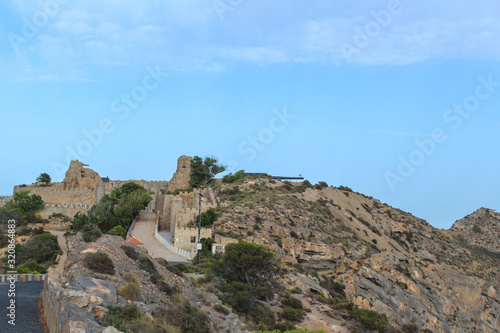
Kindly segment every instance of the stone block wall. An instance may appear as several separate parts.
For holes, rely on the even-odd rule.
[[[195,220],[199,212],[199,198],[198,191],[190,192],[182,192],[177,195],[167,194],[163,190],[163,192],[158,199],[156,207],[156,211],[158,218],[158,224],[159,230],[167,230],[175,235],[175,229],[186,227],[188,223]],[[217,205],[216,196],[214,190],[210,188],[200,190],[203,195],[202,200],[201,213],[205,212],[210,208],[215,208]]]
[[[64,204],[83,205],[94,205],[96,201],[96,192],[95,188],[90,188],[86,187],[82,188],[66,188],[63,183],[52,183],[52,186],[41,186],[35,185],[19,186],[15,186],[14,193],[17,193],[26,190],[30,191],[31,195],[35,194],[40,195],[46,204],[56,204],[60,205]]]
[[[188,251],[196,251],[196,245],[198,241],[198,228],[175,228],[174,239],[174,246],[181,249]],[[212,238],[212,228],[201,228],[201,238]],[[194,243],[192,241],[194,236]]]
[[[146,209],[148,211],[155,211],[157,204],[156,202],[158,197],[159,197],[162,190],[166,190],[169,183],[168,181],[157,181],[135,180],[130,180],[122,181],[118,180],[114,180],[103,184],[104,185],[103,194],[109,194],[115,189],[120,187],[129,182],[133,182],[138,184],[144,187],[144,188],[153,192],[152,196],[153,200],[151,201]]]
[[[217,253],[223,253],[227,244],[233,243],[237,243],[239,241],[238,240],[233,238],[221,236],[222,235],[216,235],[214,236],[215,242],[212,246],[212,253],[216,254]]]
[[[0,199],[0,207],[1,207],[5,206],[6,202],[12,200],[13,197],[11,196],[1,196]]]

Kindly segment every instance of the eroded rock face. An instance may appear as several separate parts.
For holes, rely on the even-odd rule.
[[[500,213],[494,211],[494,210],[486,208],[481,208],[471,214],[455,222],[449,231],[454,235],[462,236],[469,244],[482,247],[494,252],[500,252]]]
[[[286,263],[313,269],[321,275],[332,279],[341,285],[348,299],[360,307],[375,310],[388,316],[389,322],[401,326],[415,322],[420,329],[428,329],[433,332],[461,333],[466,332],[500,332],[500,267],[497,257],[474,251],[451,236],[450,232],[436,229],[425,221],[366,196],[354,192],[332,188],[293,190],[301,184],[293,185],[261,179],[239,185],[223,185],[219,193],[221,204],[218,217],[214,225],[214,233],[240,238],[260,244],[278,254]],[[488,226],[481,224],[481,229],[492,230],[497,222],[497,214],[484,209],[469,217],[467,222],[481,218],[486,219]],[[290,282],[290,287],[297,286],[301,289],[310,290],[310,284],[295,280]],[[472,229],[470,222],[464,229]],[[483,240],[475,244],[485,244]],[[457,222],[455,229],[462,224]],[[496,242],[499,237],[493,234]]]
[[[214,309],[214,305],[223,306],[217,296],[201,288],[195,287],[192,282],[171,272],[151,257],[144,254],[138,259],[133,259],[126,255],[122,247],[133,247],[121,237],[108,235],[104,235],[95,242],[89,243],[83,242],[79,234],[68,239],[68,257],[62,277],[50,267],[45,283],[43,296],[46,319],[51,332],[59,333],[76,332],[119,332],[114,329],[101,326],[103,318],[108,311],[107,306],[125,306],[132,303],[147,317],[152,318],[156,312],[160,316],[164,310],[178,305],[177,300],[171,296],[175,286],[183,296],[192,306],[206,313],[213,326],[212,332],[236,333],[243,332],[242,323],[237,315],[233,313],[226,316]],[[106,253],[112,259],[115,268],[114,274],[106,275],[93,272],[84,268],[82,260],[88,254],[96,250]],[[126,283],[124,274],[132,275],[140,287],[143,302],[132,302],[125,299],[121,296],[119,291]],[[159,276],[152,280],[151,266]],[[145,264],[149,271],[145,269]]]
[[[65,188],[86,188],[95,189],[97,184],[102,183],[102,180],[98,173],[89,168],[85,168],[83,163],[77,160],[72,160],[69,168],[65,175],[63,182]]]

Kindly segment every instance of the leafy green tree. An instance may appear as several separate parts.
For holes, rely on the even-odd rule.
[[[15,247],[16,253],[16,264],[21,265],[29,261],[34,261],[41,265],[48,266],[54,264],[58,254],[63,254],[58,243],[57,236],[47,233],[43,233],[27,241],[27,244],[22,244],[16,243]]]
[[[47,173],[41,173],[36,179],[37,182],[43,182],[47,184],[49,184],[51,181],[51,176]]]
[[[44,274],[47,272],[46,268],[42,265],[39,264],[35,261],[28,261],[23,264],[17,267],[17,273],[20,274]]]
[[[195,156],[191,161],[191,166],[190,185],[196,188],[206,184],[212,180],[214,176],[224,171],[225,167],[218,164],[218,160],[213,157],[207,157],[203,160],[200,156]]]
[[[229,244],[225,247],[225,252],[222,258],[214,262],[213,267],[214,273],[227,282],[226,291],[233,296],[229,297],[231,304],[240,310],[250,308],[257,300],[268,300],[273,298],[273,292],[277,285],[276,281],[276,277],[279,272],[279,261],[275,258],[275,254],[264,247],[254,243],[249,243],[241,240],[237,243]]]
[[[244,170],[240,170],[232,174],[231,172],[223,177],[222,180],[222,182],[227,183],[232,183],[241,179],[245,177],[244,176],[245,171]]]
[[[141,210],[145,209],[152,199],[151,192],[147,190],[143,187],[133,182],[129,182],[119,188],[115,189],[108,195],[104,195],[100,202],[96,205],[86,214],[81,214],[77,213],[73,219],[72,230],[77,231],[81,230],[86,224],[92,224],[97,225],[102,232],[107,232],[120,225],[125,231],[133,220],[134,220]]]
[[[120,236],[125,239],[126,238],[127,230],[120,225],[114,227],[108,232],[111,234]]]
[[[17,192],[14,195],[13,199],[7,203],[7,207],[11,208],[18,209],[25,214],[33,213],[43,208],[44,204],[41,196],[35,194],[29,195],[30,191],[26,190],[25,191]]]
[[[202,238],[201,241],[202,246],[201,255],[206,257],[207,256],[211,256],[212,254],[211,250],[212,246],[215,242],[216,241],[212,238]]]
[[[206,212],[202,213],[201,214],[201,226],[203,227],[207,227],[211,226],[214,222],[216,218],[215,210],[213,208],[209,208]],[[199,222],[200,216],[198,215],[193,223],[197,226]]]

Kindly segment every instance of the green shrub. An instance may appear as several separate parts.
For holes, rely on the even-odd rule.
[[[9,238],[0,232],[0,248],[4,248],[8,246],[9,242]]]
[[[325,331],[319,330],[315,330],[311,331],[307,329],[301,328],[295,328],[293,329],[292,329],[285,331],[282,332],[277,330],[271,331],[259,331],[256,333],[325,333]]]
[[[186,266],[186,265],[182,263],[179,263],[172,266],[177,268],[182,272],[187,272],[188,270],[188,266]]]
[[[206,227],[211,226],[214,222],[216,218],[215,210],[213,208],[209,208],[206,212],[202,213],[201,214],[201,225],[202,227]],[[196,225],[198,225],[200,216],[197,216],[193,223]]]
[[[311,181],[305,180],[304,179],[303,184],[306,188],[313,188],[313,185],[309,182]]]
[[[102,232],[101,231],[96,225],[92,224],[87,224],[83,226],[83,232],[82,237],[85,242],[93,242],[100,238],[102,236]]]
[[[258,329],[265,330],[274,329],[276,320],[274,312],[268,307],[261,304],[253,304],[248,310],[246,314],[248,318],[257,324]]]
[[[16,231],[17,236],[21,236],[30,235],[33,230],[32,228],[25,226]],[[4,246],[0,246],[0,248],[2,247]],[[43,231],[43,228],[42,229]]]
[[[32,260],[46,267],[54,264],[58,254],[63,254],[58,243],[57,236],[44,232],[43,234],[37,235],[29,240],[24,244],[17,243],[15,246],[16,254],[16,264],[21,265],[28,261]]]
[[[127,282],[138,283],[137,279],[135,277],[132,273],[128,272],[126,272],[123,276],[123,280]]]
[[[282,314],[283,318],[287,319],[288,320],[298,322],[302,320],[304,315],[302,311],[295,309],[289,306],[285,307]]]
[[[474,225],[472,229],[473,232],[477,233],[481,233],[482,231],[482,230],[478,225]]]
[[[169,307],[166,311],[166,320],[175,326],[180,327],[183,333],[211,333],[210,325],[210,321],[208,315],[193,307],[179,294],[176,294],[174,298],[176,299],[177,303],[175,307]]]
[[[139,258],[140,255],[133,247],[125,245],[122,245],[121,248],[128,257],[134,260],[140,259]]]
[[[35,261],[29,261],[17,267],[17,273],[20,274],[46,274],[47,272],[46,268],[42,265],[39,264]]]
[[[386,316],[375,311],[366,309],[354,308],[350,313],[353,319],[359,322],[364,328],[381,333],[386,331],[388,323],[388,320]]]
[[[298,310],[303,310],[304,308],[303,303],[300,299],[292,297],[285,297],[282,301],[282,303],[283,305],[291,307]]]
[[[113,227],[108,233],[110,234],[119,236],[125,239],[127,234],[127,230],[123,227],[120,225]]]
[[[218,304],[214,306],[214,310],[227,316],[228,315],[230,314],[230,310],[229,310],[224,306],[220,304]]]
[[[114,266],[113,262],[106,253],[100,252],[94,253],[89,253],[84,257],[83,262],[83,266],[95,272],[103,274],[110,274],[110,275],[114,274]]]
[[[118,290],[118,294],[124,298],[125,299],[132,301],[141,301],[142,299],[142,295],[140,285],[136,282],[128,282],[127,284]]]
[[[244,178],[244,170],[240,170],[234,173],[235,174],[230,173],[226,175],[222,178],[222,182],[225,183],[232,183]]]
[[[301,294],[303,293],[301,289],[297,287],[295,287],[291,289],[290,292],[292,294]]]
[[[102,323],[103,326],[112,326],[121,331],[127,331],[126,323],[141,317],[141,314],[136,305],[128,305],[124,307],[120,306],[109,306],[107,307],[109,311],[103,316]]]

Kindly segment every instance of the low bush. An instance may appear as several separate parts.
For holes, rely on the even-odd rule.
[[[364,328],[381,333],[386,331],[388,323],[388,320],[386,316],[375,311],[366,309],[354,308],[350,313],[353,319],[359,322]]]
[[[226,307],[220,304],[218,304],[214,306],[214,310],[227,316],[228,315],[230,314],[230,310]]]
[[[94,253],[89,253],[84,257],[83,262],[83,266],[95,272],[103,274],[110,274],[110,275],[114,274],[114,266],[113,262],[106,253],[100,252]]]
[[[82,237],[85,242],[93,242],[100,238],[102,236],[102,232],[101,231],[96,225],[92,224],[87,224],[82,227],[83,232]]]
[[[124,307],[120,306],[109,306],[107,307],[109,311],[103,316],[102,323],[103,326],[112,326],[121,331],[127,331],[126,323],[141,317],[141,313],[138,309],[136,305],[128,305]]]
[[[222,180],[223,183],[232,183],[244,178],[244,170],[240,170],[232,174],[231,172],[223,177]]]
[[[211,333],[210,322],[208,315],[191,306],[187,300],[185,300],[181,294],[176,294],[174,298],[178,301],[175,307],[169,307],[166,311],[166,320],[175,326],[180,327],[183,333]]]
[[[259,330],[269,330],[274,328],[276,321],[274,312],[270,308],[265,306],[261,304],[253,304],[248,310],[246,314],[247,318],[254,322]]]
[[[118,290],[118,294],[124,298],[125,299],[132,301],[141,301],[142,299],[142,295],[140,285],[135,281],[133,282],[129,282],[124,286]]]
[[[130,246],[122,245],[121,248],[128,257],[134,260],[136,260],[138,259],[140,255],[139,254],[134,248]]]
[[[125,239],[126,239],[127,231],[125,228],[119,225],[114,227],[108,232],[110,234],[119,236]]]
[[[282,314],[283,318],[284,318],[291,321],[299,322],[303,319],[304,315],[303,311],[296,309],[293,308],[289,306],[286,306],[284,309]]]
[[[23,227],[16,231],[17,236],[21,236],[30,235],[33,230],[32,228],[25,226],[23,226]],[[1,245],[0,247],[2,247]]]
[[[282,300],[282,304],[285,306],[288,306],[298,310],[304,310],[303,302],[300,299],[292,297],[287,297]]]
[[[46,274],[47,272],[46,268],[42,265],[41,265],[34,261],[29,261],[17,267],[17,273],[20,274]]]
[[[17,265],[21,265],[29,261],[34,261],[46,267],[48,267],[54,264],[58,254],[63,254],[58,243],[57,236],[45,232],[42,234],[36,235],[24,244],[17,243],[15,246],[16,254],[16,261]]]

